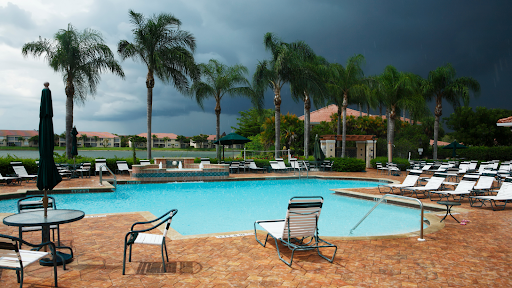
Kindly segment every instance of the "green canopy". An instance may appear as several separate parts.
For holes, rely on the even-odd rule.
[[[320,141],[318,137],[318,135],[316,135],[315,138],[314,147],[314,151],[313,156],[315,159],[315,161],[324,161],[325,157],[325,155],[321,149],[321,146]]]
[[[72,139],[72,143],[71,156],[74,157],[78,155],[77,146],[77,135],[78,133],[75,126],[72,130],[71,133]]]
[[[223,149],[225,144],[226,145],[243,144],[249,142],[253,141],[236,133],[231,133],[227,135],[214,142],[214,144],[218,144],[223,145]],[[224,148],[223,150],[223,160],[224,158]]]
[[[235,133],[231,133],[227,135],[214,142],[214,144],[227,145],[240,144],[242,144],[253,141],[251,140]]]
[[[453,142],[443,147],[442,149],[453,149],[452,157],[456,157],[456,149],[463,149],[467,148],[467,147],[461,144],[456,141],[453,141]]]
[[[40,108],[39,139],[39,154],[40,154],[38,175],[37,180],[37,186],[39,190],[44,190],[44,199],[43,201],[45,209],[45,217],[46,215],[46,209],[48,201],[47,198],[47,190],[52,190],[62,179],[58,171],[53,158],[54,144],[53,114],[51,92],[47,87],[41,91],[42,92]]]

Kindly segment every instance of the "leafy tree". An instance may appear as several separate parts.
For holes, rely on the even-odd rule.
[[[413,98],[422,97],[418,92],[419,83],[416,80],[418,79],[416,75],[409,73],[400,72],[393,66],[390,65],[385,68],[383,73],[378,78],[384,96],[383,100],[389,110],[388,131],[387,133],[388,137],[388,161],[392,163],[392,147],[394,140],[395,126],[395,122],[399,115],[400,108],[404,107],[409,102],[414,101]]]
[[[34,57],[38,57],[44,54],[49,65],[54,71],[63,73],[63,79],[65,83],[66,105],[66,130],[65,134],[66,144],[66,154],[69,160],[71,157],[72,142],[71,132],[73,125],[73,102],[82,103],[86,100],[88,94],[94,95],[100,80],[100,73],[108,71],[124,79],[124,73],[120,65],[109,48],[105,43],[100,32],[90,29],[86,29],[82,32],[78,31],[69,23],[67,30],[62,29],[57,32],[54,37],[54,41],[43,39],[25,44],[22,49],[22,54],[26,56],[31,53]]]
[[[189,87],[189,81],[187,77],[197,80],[199,77],[199,70],[194,62],[194,58],[192,52],[196,49],[195,39],[191,33],[179,29],[181,21],[172,15],[163,13],[145,19],[142,14],[129,10],[130,22],[136,27],[132,30],[134,35],[134,42],[131,43],[125,40],[121,40],[118,44],[118,52],[123,60],[130,58],[138,60],[147,66],[148,71],[146,79],[147,95],[147,151],[148,159],[151,159],[151,139],[152,101],[153,96],[152,92],[155,84],[154,75],[165,83],[172,83],[178,91],[185,92]]]
[[[477,93],[480,91],[480,84],[474,79],[470,77],[463,77],[455,78],[456,74],[456,71],[449,62],[444,66],[439,67],[435,70],[429,72],[428,78],[423,85],[423,92],[427,100],[435,99],[436,105],[434,113],[435,117],[434,132],[433,159],[437,160],[437,145],[439,129],[440,118],[442,114],[442,101],[445,100],[456,108],[456,107],[460,106],[461,99],[467,107],[469,101],[470,91]]]
[[[338,125],[337,132],[338,136],[342,131],[342,157],[345,157],[346,137],[346,109],[349,103],[355,103],[357,97],[365,92],[366,88],[363,82],[363,77],[364,75],[361,67],[364,62],[364,57],[360,54],[348,58],[346,68],[336,62],[329,65],[330,74],[328,83],[327,84],[328,89],[331,96],[331,101],[335,103],[338,107]],[[343,123],[343,129],[341,130],[340,123]],[[343,115],[343,120],[340,119],[340,115]]]
[[[189,141],[188,138],[182,135],[178,135],[177,137],[177,141],[180,143],[180,147],[181,149],[181,145],[186,142]]]
[[[38,145],[39,137],[40,136],[36,135],[31,137],[28,139],[28,141],[33,143],[34,145]]]
[[[259,135],[262,131],[262,126],[266,119],[271,117],[275,112],[271,109],[263,109],[259,110],[254,108],[250,108],[252,109],[241,111],[239,112],[240,116],[237,120],[238,120],[237,127],[232,127],[230,128],[235,129],[235,133],[248,138],[251,136]]]
[[[496,125],[497,121],[502,118],[508,117],[512,114],[512,110],[498,109],[490,109],[483,107],[477,107],[475,111],[470,107],[463,106],[455,109],[454,113],[445,119],[448,128],[449,128],[455,131],[449,134],[458,141],[464,143],[465,145],[482,146],[486,146],[490,147],[495,146],[508,146],[512,145],[512,133],[509,127],[500,127]]]
[[[203,148],[203,143],[207,142],[208,135],[203,134],[199,134],[199,135],[194,136],[191,138],[192,142],[197,143],[200,145],[200,148]]]
[[[167,146],[168,141],[170,141],[170,138],[166,136],[166,137],[163,138],[165,145],[166,148]]]
[[[246,137],[252,141],[247,143],[246,142],[245,147],[248,150],[262,151],[267,149],[266,148],[262,143],[261,140],[261,134],[259,134],[255,135]]]
[[[304,55],[314,55],[311,49],[308,45],[301,41],[290,43],[284,42],[272,33],[265,33],[264,40],[265,49],[271,52],[271,60],[260,61],[257,66],[253,78],[255,90],[262,95],[267,88],[273,89],[274,95],[275,115],[274,119],[278,119],[275,123],[275,157],[279,157],[278,152],[281,148],[280,141],[280,137],[281,133],[280,129],[281,119],[280,115],[281,97],[281,89],[285,83],[290,83],[302,69],[300,60],[308,57]]]
[[[204,109],[203,104],[204,99],[214,98],[216,103],[215,109],[216,119],[216,140],[220,140],[220,119],[221,109],[220,102],[225,94],[232,97],[239,96],[244,96],[250,98],[255,106],[259,107],[263,106],[263,97],[257,97],[249,83],[245,76],[248,72],[248,69],[242,65],[227,66],[212,58],[207,65],[203,63],[198,65],[202,75],[203,81],[198,81],[194,82],[189,91],[190,95],[195,98],[200,107]],[[217,159],[221,159],[221,154],[220,145],[216,145],[216,149]]]
[[[86,134],[81,134],[80,138],[81,138],[83,142],[83,146],[85,147],[85,143],[88,137]]]
[[[304,128],[303,121],[298,119],[296,115],[287,113],[286,115],[281,115],[282,131],[280,135],[280,143],[285,143],[286,147],[292,149],[296,151],[302,151],[301,143],[303,143],[304,132]],[[275,126],[275,120],[274,116],[266,119],[263,125],[263,132],[261,132],[261,141],[264,146],[268,149],[273,144],[273,137],[275,134],[274,128]]]

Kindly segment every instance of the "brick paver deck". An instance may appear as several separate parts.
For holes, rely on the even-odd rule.
[[[73,247],[76,256],[66,271],[58,270],[59,287],[314,287],[461,287],[465,286],[498,287],[512,287],[512,224],[512,208],[508,207],[505,211],[493,211],[489,208],[471,208],[465,200],[461,206],[469,211],[455,217],[471,221],[466,225],[460,225],[452,219],[447,219],[445,229],[425,236],[426,242],[417,242],[416,237],[395,239],[369,240],[328,240],[338,246],[338,252],[332,264],[320,258],[313,252],[298,252],[291,268],[280,261],[273,243],[264,248],[259,245],[252,236],[225,238],[220,239],[213,237],[173,240],[168,240],[169,260],[167,273],[161,273],[161,259],[159,247],[134,246],[132,263],[127,265],[127,275],[121,275],[124,236],[133,222],[145,220],[143,213],[110,214],[105,217],[85,218],[79,221],[61,226],[61,237],[66,245]],[[52,268],[35,265],[26,269],[25,287],[49,287],[53,285]],[[15,272],[1,269],[0,287],[17,287]],[[97,185],[98,179],[94,177],[88,179],[78,179],[62,182],[58,187],[78,187],[86,185]],[[369,177],[384,177],[371,170],[365,173],[325,173],[332,176]],[[0,233],[17,236],[17,229],[0,224]],[[27,233],[24,238],[33,242],[40,242],[40,233]],[[0,186],[1,193],[13,192],[21,187]],[[360,192],[377,194],[376,189],[361,189]],[[385,176],[391,179],[401,181],[404,177]],[[290,257],[289,250],[283,249],[285,257]],[[21,188],[25,189],[33,185],[24,183]],[[243,177],[248,175],[240,174],[232,177]]]

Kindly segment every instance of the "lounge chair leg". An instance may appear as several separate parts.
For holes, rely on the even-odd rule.
[[[165,240],[164,238],[164,243],[165,253],[167,260],[167,262],[169,262],[167,249]]]
[[[130,245],[129,250],[129,262],[131,262],[132,250],[132,245]]]
[[[127,246],[125,242],[124,248],[123,263],[123,268],[122,275],[125,275],[125,270],[126,254]]]
[[[166,267],[164,253],[164,246],[165,244],[161,246],[162,261],[163,265],[163,270],[165,274],[166,272]]]

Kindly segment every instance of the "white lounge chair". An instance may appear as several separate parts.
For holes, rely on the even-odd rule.
[[[200,163],[204,164],[202,165],[207,164],[211,164],[210,159],[211,158],[201,158],[200,161]]]
[[[277,158],[274,160],[276,160],[278,164],[283,170],[288,171],[290,167],[287,167],[283,159],[281,158]]]
[[[482,207],[485,203],[485,201],[489,201],[493,210],[498,210],[498,208],[502,208],[499,210],[504,210],[507,202],[512,201],[512,178],[508,177],[502,183],[500,189],[497,191],[497,195],[491,196],[469,196],[471,206],[474,207],[476,202],[481,202],[481,205],[476,207]],[[504,205],[498,205],[497,202],[504,202]]]
[[[465,175],[462,179],[458,184],[454,190],[434,191],[429,191],[429,197],[433,202],[432,195],[435,194],[439,195],[442,201],[443,196],[448,199],[451,195],[454,200],[461,201],[464,196],[468,196],[471,192],[480,176],[478,175]],[[454,198],[457,196],[459,197],[458,199]]]
[[[164,252],[168,263],[168,255],[166,245],[166,235],[170,227],[173,216],[177,213],[178,209],[173,209],[166,213],[160,217],[151,221],[141,222],[137,222],[132,225],[130,230],[125,237],[124,248],[123,267],[122,274],[125,275],[126,250],[128,246],[130,247],[129,252],[129,263],[131,260],[132,248],[133,244],[137,244],[156,245],[161,246],[161,252],[163,264],[163,271],[166,272]],[[162,220],[158,223],[150,228],[139,230],[134,230],[134,226],[141,224],[147,224],[152,223],[157,221]],[[152,230],[158,227],[166,222],[163,234],[152,234],[144,233]]]
[[[106,159],[95,159],[95,176],[97,172],[98,173],[101,173],[105,171],[107,171],[108,170],[104,167],[102,166],[106,166]]]
[[[28,181],[31,180],[37,180],[37,175],[29,175],[26,170],[22,163],[23,162],[12,162],[9,164],[11,164],[13,169],[18,176],[19,177]]]
[[[282,168],[278,163],[277,161],[269,161],[269,163],[271,166],[272,170],[276,171],[274,172],[280,172],[278,171],[285,172],[288,170],[286,168]]]
[[[316,250],[321,257],[332,263],[337,251],[337,246],[323,240],[319,238],[318,229],[318,221],[323,203],[323,198],[319,196],[312,196],[308,197],[294,197],[289,200],[288,209],[285,219],[273,220],[261,220],[254,223],[255,238],[258,243],[265,247],[269,236],[274,238],[279,258],[290,267],[292,264],[293,258],[295,251]],[[278,245],[278,241],[292,250],[290,261],[288,262],[282,258]],[[257,233],[257,225],[264,229],[267,233],[264,243],[260,242]],[[320,248],[334,248],[334,253],[330,259],[320,253]]]
[[[249,167],[250,170],[255,172],[262,171],[264,174],[266,170],[265,168],[257,167],[255,163],[252,159],[248,159],[246,163],[248,163]]]
[[[402,183],[398,184],[397,183],[393,183],[385,185],[379,185],[378,188],[380,193],[393,193],[393,190],[397,188],[399,189],[401,188],[412,187],[416,185],[419,178],[422,172],[423,171],[417,170],[411,170],[407,176]],[[389,188],[389,190],[384,190],[385,188]],[[383,189],[382,191],[380,190]]]
[[[496,173],[496,171],[490,171],[487,173],[483,173],[480,177],[477,183],[473,188],[474,192],[475,190],[482,191],[489,191],[493,187],[495,179]]]
[[[401,194],[404,195],[406,191],[407,192],[411,192],[411,196],[415,194],[416,194],[417,197],[419,192],[423,193],[424,196],[430,191],[438,190],[440,188],[444,181],[446,176],[444,175],[434,174],[429,180],[425,186],[413,187],[409,187],[401,188]]]
[[[150,165],[151,164],[150,160],[140,160],[139,164],[140,162],[140,165],[146,166],[144,165]]]
[[[4,182],[7,185],[12,183],[14,184],[16,183],[21,184],[22,178],[17,176],[15,177],[7,176],[5,177],[0,174],[0,182]]]
[[[120,173],[127,172],[129,174],[131,173],[132,169],[129,169],[129,167],[126,161],[116,161],[117,167],[117,172]]]

